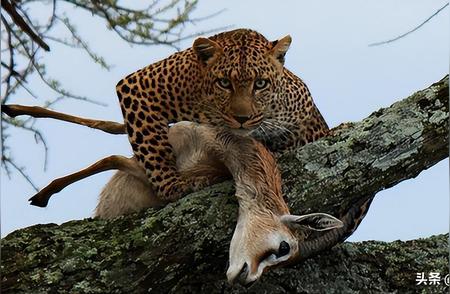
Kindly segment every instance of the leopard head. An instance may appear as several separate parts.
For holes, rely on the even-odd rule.
[[[278,40],[271,42],[257,32],[241,29],[214,36],[210,38],[197,38],[193,45],[193,49],[200,65],[203,78],[201,87],[202,99],[200,107],[203,113],[207,113],[208,122],[214,125],[226,126],[238,133],[247,133],[256,128],[261,124],[267,114],[269,102],[276,98],[280,90],[280,84],[283,72],[284,57],[291,42],[291,37],[287,36]]]

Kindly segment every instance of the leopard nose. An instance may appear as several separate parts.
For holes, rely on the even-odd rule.
[[[238,123],[243,124],[249,120],[251,118],[248,116],[233,116],[233,117]]]

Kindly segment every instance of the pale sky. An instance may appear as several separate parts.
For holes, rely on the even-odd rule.
[[[302,78],[307,83],[318,106],[331,127],[344,122],[361,120],[381,107],[385,107],[441,79],[449,71],[449,8],[445,10],[418,31],[392,44],[376,47],[367,47],[371,43],[389,39],[412,29],[445,4],[442,0],[424,1],[413,0],[391,1],[386,0],[356,1],[212,1],[200,0],[194,16],[205,16],[226,7],[225,13],[187,28],[192,32],[227,26],[234,28],[250,28],[258,31],[271,40],[290,34],[294,40],[286,57],[286,67]],[[86,117],[118,121],[122,119],[115,92],[115,84],[124,76],[142,67],[159,60],[174,52],[172,48],[129,46],[105,28],[104,24],[87,13],[60,6],[77,25],[78,31],[89,43],[93,49],[114,65],[111,71],[104,71],[90,61],[85,53],[50,42],[51,52],[43,55],[50,75],[59,79],[66,88],[76,93],[89,96],[108,104],[104,107],[68,100],[55,105],[55,110]],[[449,209],[448,186],[448,160],[444,160],[412,180],[406,181],[377,195],[367,216],[350,240],[406,240],[448,232]],[[14,159],[23,166],[41,188],[54,179],[86,167],[99,159],[112,154],[132,155],[126,136],[116,136],[54,120],[42,119],[35,122],[45,136],[50,150],[47,171],[43,171],[43,147],[35,144],[34,137],[22,131],[10,130],[14,137],[8,142],[14,151]],[[1,227],[3,236],[19,228],[42,223],[59,223],[91,216],[100,190],[113,172],[105,172],[73,184],[54,196],[47,207],[43,209],[29,205],[27,199],[34,194],[33,189],[17,173],[9,180],[2,169],[1,180]],[[11,102],[31,105],[37,104],[21,90]],[[34,78],[29,80],[34,90],[43,96],[52,94]],[[181,48],[190,47],[193,39],[180,43]]]

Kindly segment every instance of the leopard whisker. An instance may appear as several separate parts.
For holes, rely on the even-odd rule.
[[[294,133],[290,130],[287,128],[283,126],[278,123],[267,120],[266,119],[265,123],[270,126],[274,129],[277,129],[283,133],[288,133],[292,135],[294,135]]]
[[[266,129],[264,126],[264,125],[261,124],[260,126],[261,128],[262,133],[263,131],[263,139],[265,140],[269,140],[270,138],[271,137],[267,134]]]
[[[266,130],[263,124],[261,123],[258,127],[254,129],[247,135],[252,136],[261,137],[259,138],[265,141],[269,139],[270,138],[266,132]]]
[[[292,131],[285,127],[277,123],[266,120],[267,121],[264,121],[266,124],[268,126],[273,130],[275,134],[283,136],[284,138],[288,138],[287,135],[294,135],[294,133]]]

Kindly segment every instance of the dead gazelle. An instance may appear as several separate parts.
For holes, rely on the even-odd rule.
[[[314,240],[313,246],[303,246],[304,236],[301,229],[318,230],[326,230],[342,227],[342,222],[327,214],[318,213],[301,216],[291,215],[281,193],[281,179],[274,158],[261,144],[251,138],[234,135],[227,130],[197,125],[193,123],[181,122],[172,127],[169,133],[169,139],[177,157],[177,167],[187,176],[209,177],[213,183],[228,175],[227,169],[234,178],[236,186],[236,195],[239,201],[239,217],[230,246],[230,265],[227,271],[228,281],[248,284],[257,280],[263,272],[274,266],[283,264],[321,250],[331,244],[329,236],[322,241],[318,238]],[[119,170],[103,189],[96,212],[97,217],[108,218],[149,207],[163,205],[154,195],[143,170],[133,158],[114,155],[104,159],[81,171],[54,181],[31,199],[32,204],[45,207],[51,195],[74,182],[99,172],[110,169]],[[69,121],[96,128],[100,125],[109,130],[107,122],[88,120],[71,116]],[[11,114],[11,108],[6,108],[5,112]],[[51,117],[57,118],[52,111]]]

